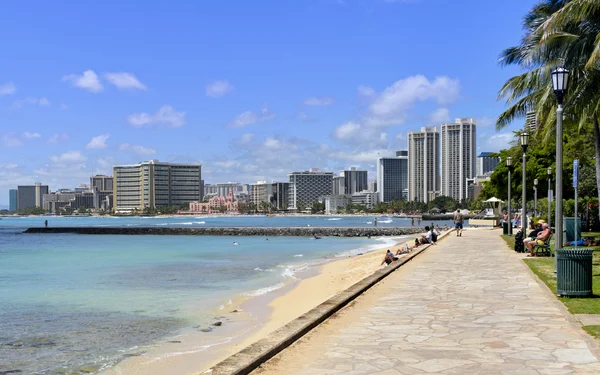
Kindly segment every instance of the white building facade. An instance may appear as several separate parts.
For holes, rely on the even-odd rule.
[[[440,135],[435,127],[423,127],[420,132],[412,132],[408,133],[408,154],[409,166],[408,179],[409,183],[408,190],[408,201],[429,202],[432,196],[435,197],[440,188],[440,154]]]
[[[296,210],[300,204],[305,207],[310,207],[314,202],[319,202],[320,198],[328,195],[332,195],[333,189],[333,182],[334,174],[331,172],[325,172],[314,169],[309,170],[311,171],[299,172],[293,172],[289,174],[290,181],[289,194],[289,209]]]
[[[441,166],[442,170],[441,177],[441,195],[450,197],[456,200],[461,201],[467,198],[467,179],[473,179],[476,175],[476,120],[473,118],[458,118],[455,123],[447,124],[442,124],[441,139]]]

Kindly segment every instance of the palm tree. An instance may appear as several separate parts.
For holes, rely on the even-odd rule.
[[[524,19],[525,35],[518,46],[509,48],[503,51],[500,58],[501,63],[507,65],[519,65],[525,72],[508,80],[499,92],[499,98],[504,98],[511,106],[497,118],[496,128],[501,129],[517,118],[526,116],[527,111],[532,110],[536,112],[540,129],[539,136],[547,138],[552,134],[556,120],[556,102],[553,96],[550,80],[550,74],[555,67],[563,65],[570,70],[569,91],[565,99],[565,127],[566,131],[583,130],[592,126],[595,150],[596,183],[600,199],[600,89],[600,11],[600,2],[596,0],[545,0],[533,7]]]

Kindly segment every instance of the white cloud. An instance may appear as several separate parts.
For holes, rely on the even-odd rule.
[[[343,124],[334,130],[334,137],[339,140],[347,140],[356,137],[360,134],[361,129],[361,125],[357,123],[352,122],[348,122]]]
[[[255,137],[256,136],[252,133],[246,133],[241,136],[240,141],[243,144],[247,144],[251,142],[252,142]]]
[[[246,111],[237,116],[231,124],[230,126],[234,128],[239,128],[256,123],[258,119],[256,114],[254,112],[250,111]]]
[[[17,169],[19,167],[18,164],[14,164],[14,163],[12,164],[0,164],[0,169],[8,170],[9,169]]]
[[[48,106],[50,105],[50,101],[45,97],[37,98],[31,97],[27,97],[27,98],[13,102],[11,106],[12,108],[17,109],[22,108],[24,105],[29,104],[37,105],[42,106]]]
[[[514,139],[515,135],[511,132],[506,132],[504,133],[496,133],[490,136],[489,134],[480,134],[481,141],[478,142],[478,149],[482,152],[497,152],[503,149],[509,148],[511,146],[510,144]]]
[[[41,136],[41,134],[36,132],[24,132],[23,135],[26,139],[40,138]]]
[[[363,163],[375,163],[376,159],[380,157],[390,156],[394,153],[388,150],[381,149],[377,150],[358,152],[352,152],[340,151],[331,153],[330,157],[347,161]]]
[[[240,164],[240,162],[233,160],[226,160],[222,161],[217,161],[213,163],[216,166],[229,169],[229,168],[238,167]]]
[[[5,147],[9,148],[13,148],[23,146],[23,142],[19,139],[15,137],[12,135],[4,135],[2,138],[2,143]]]
[[[142,127],[148,125],[163,125],[169,127],[175,128],[183,126],[185,123],[185,112],[176,112],[172,106],[168,105],[164,105],[153,115],[146,113],[132,114],[127,117],[128,122],[135,127]]]
[[[373,88],[366,86],[360,85],[357,90],[359,95],[367,97],[375,96],[376,92]]]
[[[221,97],[233,91],[234,87],[229,81],[223,80],[219,80],[210,83],[205,86],[207,96],[215,98]]]
[[[50,161],[51,160],[55,163],[62,163],[66,164],[73,163],[82,163],[88,159],[84,156],[78,151],[70,151],[62,154],[58,156],[54,155],[50,157]]]
[[[326,106],[330,105],[334,103],[334,98],[330,97],[313,97],[306,99],[304,102],[305,105],[310,106]]]
[[[101,168],[106,170],[108,169],[112,169],[112,168],[114,165],[114,161],[112,157],[102,157],[104,158],[99,158],[97,161],[97,165]]]
[[[115,86],[120,89],[130,89],[147,90],[147,87],[138,80],[133,74],[126,72],[112,72],[110,73],[104,73],[105,79]]]
[[[120,150],[125,151],[131,151],[139,155],[151,155],[156,153],[156,150],[152,148],[148,148],[140,145],[134,145],[125,143],[119,146]]]
[[[0,85],[0,96],[4,95],[8,95],[13,94],[16,92],[16,88],[14,84],[11,82],[8,83]]]
[[[271,112],[266,106],[261,109],[259,115],[252,111],[247,111],[242,113],[235,118],[229,125],[230,127],[235,128],[241,128],[259,122],[263,122],[271,120],[276,117],[275,113]]]
[[[430,113],[429,118],[429,125],[434,126],[440,126],[445,123],[449,123],[450,120],[449,111],[447,108],[439,108]]]
[[[105,135],[101,135],[93,137],[90,142],[86,145],[86,149],[104,149],[108,147],[106,143],[106,140],[111,136],[108,134],[103,134]]]
[[[48,141],[46,142],[51,144],[60,142],[65,141],[69,138],[68,134],[64,133],[58,133],[53,135],[47,140]]]
[[[483,116],[485,117],[480,117],[476,119],[478,127],[487,127],[493,125],[495,125],[496,121],[495,119],[488,117],[487,117]]]
[[[62,81],[70,82],[73,86],[87,90],[93,93],[98,93],[103,90],[103,86],[100,81],[96,73],[92,70],[87,70],[81,75],[73,74],[67,75],[62,77]]]
[[[454,80],[444,76],[436,77],[434,81],[430,81],[424,76],[420,75],[416,75],[397,81],[386,89],[374,99],[369,108],[369,112],[367,116],[366,123],[371,126],[385,126],[402,124],[406,118],[408,110],[412,108],[416,102],[429,100],[433,99],[442,105],[451,103],[457,100],[459,96],[460,85],[458,80]]]

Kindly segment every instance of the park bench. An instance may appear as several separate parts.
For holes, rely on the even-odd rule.
[[[550,243],[551,240],[553,236],[553,234],[551,234],[548,239],[543,243],[545,244],[537,244],[537,242],[534,246],[534,250],[533,255],[536,256],[551,256]]]

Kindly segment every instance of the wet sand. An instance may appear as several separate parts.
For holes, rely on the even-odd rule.
[[[257,297],[240,297],[221,311],[214,311],[223,325],[210,332],[203,332],[198,329],[188,332],[178,337],[173,337],[144,353],[128,358],[112,368],[101,373],[101,375],[156,375],[163,374],[178,375],[201,374],[217,363],[255,342],[359,281],[386,265],[380,265],[388,248],[395,252],[407,243],[411,247],[417,234],[399,240],[396,245],[369,252],[364,254],[328,262],[308,274],[304,274],[302,280],[293,280],[280,290]]]

